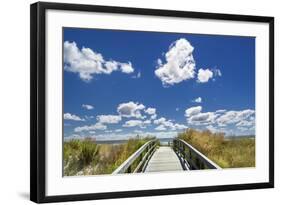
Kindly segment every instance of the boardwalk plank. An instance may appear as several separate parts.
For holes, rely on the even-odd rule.
[[[176,154],[171,147],[166,147],[162,146],[157,149],[152,157],[149,162],[146,168],[145,172],[154,172],[173,171],[182,171],[183,169],[179,160]]]

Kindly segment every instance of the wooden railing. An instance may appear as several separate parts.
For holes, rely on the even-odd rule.
[[[153,154],[156,148],[158,140],[154,139],[156,140],[151,140],[147,142],[134,153],[124,162],[111,174],[131,173],[142,172],[144,171],[146,167],[148,162]]]
[[[209,159],[204,155],[192,146],[186,142],[180,139],[174,139],[173,142],[173,148],[175,152],[176,152],[180,159],[184,168],[187,170],[210,169],[222,169],[218,165]]]

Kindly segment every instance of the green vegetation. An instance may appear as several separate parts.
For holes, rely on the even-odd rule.
[[[224,133],[213,133],[209,131],[199,131],[192,129],[188,129],[184,132],[178,134],[178,138],[182,139],[193,146],[198,150],[216,163],[223,168],[253,167],[255,166],[255,138],[249,138],[237,137],[237,139],[233,138],[228,138],[230,139],[225,138]]]
[[[138,135],[137,137],[129,140],[122,144],[97,144],[94,140],[90,139],[82,139],[84,140],[73,139],[69,141],[64,141],[64,176],[83,175],[109,174],[110,174],[120,165],[132,154],[144,144],[149,140],[153,138],[149,137],[141,138]]]

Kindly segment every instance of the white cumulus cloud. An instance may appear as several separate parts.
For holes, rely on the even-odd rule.
[[[137,103],[130,101],[131,102],[123,103],[119,104],[118,109],[117,107],[117,111],[122,117],[126,117],[128,118],[132,117],[136,118],[143,119],[146,117],[141,114],[141,111],[145,109],[145,106],[142,104]]]
[[[151,124],[151,120],[146,120],[142,122],[145,124]]]
[[[180,130],[189,128],[185,125],[176,123],[176,125],[175,123],[172,129],[173,130]]]
[[[181,124],[175,123],[174,124],[172,120],[167,120],[166,118],[162,117],[158,119],[153,121],[154,124],[159,125],[154,129],[157,130],[168,130],[166,129],[175,130],[180,130],[188,128],[186,127],[188,126]]]
[[[188,118],[188,123],[194,125],[206,125],[215,123],[215,120],[217,116],[214,112],[209,112],[201,113],[202,112],[195,114]]]
[[[121,125],[124,127],[136,127],[137,126],[141,128],[145,128],[144,122],[140,120],[128,120],[130,121],[126,121],[125,124]]]
[[[154,124],[156,124],[156,125],[164,123],[166,120],[166,118],[162,117],[156,120],[154,120]]]
[[[219,125],[222,126],[229,124],[237,123],[241,121],[245,120],[250,117],[254,117],[253,116],[255,113],[255,111],[250,109],[245,109],[247,110],[235,111],[228,111],[224,113],[224,114],[217,118],[217,120],[216,120]]]
[[[218,114],[224,113],[228,110],[222,109],[219,110],[216,110],[215,113],[220,113]]]
[[[202,98],[201,97],[197,97],[199,98],[195,98],[195,99],[191,101],[197,103],[202,103]]]
[[[152,114],[154,115],[151,115],[150,119],[153,120],[157,118],[157,114]]]
[[[169,50],[165,55],[166,64],[165,62],[164,65],[161,59],[157,60],[158,65],[155,71],[155,75],[161,80],[163,85],[171,85],[182,82],[182,81],[194,78],[195,76],[195,62],[192,54],[194,49],[190,42],[183,38],[181,38],[170,45]]]
[[[212,112],[200,112],[202,111],[202,107],[200,106],[196,106],[198,107],[193,107],[186,110],[185,116],[189,125],[193,125],[197,126],[204,125],[213,125],[220,127],[226,127],[229,125],[239,127],[254,127],[255,125],[255,111],[250,109],[243,110],[237,111],[229,110],[231,111],[223,110],[219,110]],[[211,131],[214,130],[211,126],[206,127],[208,128],[209,127]],[[219,129],[216,130],[224,130],[221,128]]]
[[[196,107],[191,107],[185,110],[185,116],[188,117],[195,115],[201,112],[202,110],[202,106],[194,106]]]
[[[120,67],[120,69],[123,73],[127,73],[128,74],[134,72],[134,70],[132,66],[131,62],[127,63],[119,63]]]
[[[94,106],[87,104],[82,104],[82,107],[88,110],[90,110],[94,109]]]
[[[236,124],[236,126],[245,127],[250,127],[254,125],[255,123],[256,122],[252,121],[243,120],[241,121],[240,122]]]
[[[122,118],[121,117],[120,115],[98,115],[97,118],[98,121],[103,124],[116,124],[120,122]]]
[[[167,128],[163,125],[162,124],[160,125],[155,128],[155,130],[162,131],[167,130]]]
[[[89,48],[85,48],[79,49],[75,42],[64,41],[64,69],[69,72],[78,73],[80,78],[84,81],[90,81],[94,75],[101,74],[110,74],[114,71],[120,71],[127,74],[134,72],[134,67],[133,69],[131,62],[123,63],[112,60],[108,61],[104,60],[102,54],[96,52]]]
[[[68,113],[64,113],[64,120],[68,120],[79,121],[85,121],[85,119],[81,118],[78,116],[74,114]]]
[[[98,122],[99,123],[93,124],[95,125],[91,125],[87,126],[89,125],[78,127],[77,127],[73,130],[76,132],[90,131],[97,130],[106,130],[107,128],[107,126],[103,124]]]
[[[209,81],[209,79],[213,78],[213,72],[209,69],[205,69],[205,70],[203,69],[199,69],[197,76],[197,82],[201,83],[205,83]]]
[[[146,109],[145,112],[146,113],[150,115],[152,115],[156,114],[156,108],[152,108],[150,107]]]

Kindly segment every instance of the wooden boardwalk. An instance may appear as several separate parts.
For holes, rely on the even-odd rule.
[[[180,139],[174,138],[171,145],[170,141],[168,144],[170,146],[162,146],[158,144],[159,140],[153,139],[147,142],[143,145],[116,169],[114,171],[112,174],[133,173],[142,172],[155,172],[192,170],[209,169],[222,169],[218,165],[209,159],[203,154],[186,142]],[[135,166],[135,162],[139,162],[137,166]]]
[[[155,152],[151,158],[145,170],[145,172],[153,172],[172,171],[182,171],[183,169],[180,161],[173,149],[171,147],[161,146],[155,151]]]

